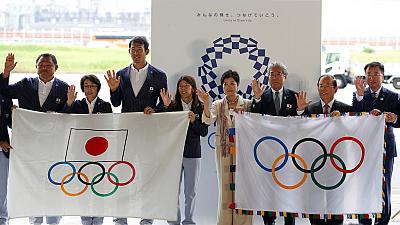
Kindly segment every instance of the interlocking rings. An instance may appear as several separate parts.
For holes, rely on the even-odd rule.
[[[364,160],[365,154],[365,148],[361,141],[354,137],[348,136],[341,137],[333,143],[328,154],[325,145],[320,141],[314,138],[304,138],[298,141],[293,147],[290,154],[287,147],[282,141],[276,137],[270,136],[266,136],[261,138],[255,143],[253,152],[256,163],[264,170],[268,172],[271,172],[272,178],[277,185],[285,189],[295,189],[304,184],[307,178],[307,174],[310,173],[313,183],[318,187],[325,190],[332,190],[337,188],[344,183],[347,173],[352,173],[359,169]],[[338,156],[334,154],[335,149],[340,143],[346,141],[352,141],[356,143],[361,150],[361,159],[353,169],[346,169],[346,166],[343,160]],[[258,149],[260,144],[267,140],[271,140],[276,142],[281,145],[285,152],[274,160],[271,169],[266,167],[260,160],[258,156]],[[282,167],[286,165],[289,156],[292,157],[292,161],[295,167],[304,174],[303,178],[296,184],[292,185],[286,185],[279,181],[276,176],[276,172],[283,168]],[[341,179],[337,184],[330,186],[325,186],[318,182],[318,181],[315,177],[315,173],[322,169],[326,162],[328,157],[334,168],[343,174]],[[313,142],[321,147],[323,154],[319,155],[312,163],[309,170],[307,164],[303,158],[297,154],[295,154],[297,148],[304,142]],[[341,164],[341,168],[337,165],[334,159],[336,159]],[[300,160],[302,167],[297,163],[296,159]],[[283,162],[277,166],[278,162],[283,159]],[[317,167],[317,163],[322,159],[322,161]]]
[[[52,184],[56,185],[60,185],[63,193],[67,195],[72,197],[81,195],[87,190],[89,185],[91,186],[91,189],[94,194],[101,197],[106,197],[110,196],[115,193],[120,186],[125,186],[133,182],[136,175],[136,170],[132,163],[125,161],[118,161],[112,164],[109,168],[107,172],[104,166],[99,162],[87,162],[80,167],[77,172],[74,165],[70,162],[58,162],[49,167],[48,174],[48,179]],[[124,164],[131,168],[132,174],[128,180],[124,182],[120,182],[118,178],[111,170],[120,164]],[[67,165],[72,168],[72,172],[64,176],[61,180],[61,182],[54,181],[52,177],[52,173],[55,167],[61,165]],[[106,174],[111,184],[115,185],[114,189],[108,193],[101,193],[95,189],[95,185],[102,181]],[[76,174],[78,178],[81,183],[85,185],[83,189],[75,193],[72,193],[66,190],[65,184],[67,184],[73,180]],[[91,165],[91,164],[96,165],[101,168],[101,172],[93,177],[91,181],[87,175],[83,172],[82,172],[85,167]]]

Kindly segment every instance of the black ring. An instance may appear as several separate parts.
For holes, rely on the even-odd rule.
[[[315,172],[319,171],[323,167],[327,160],[327,155],[328,155],[327,151],[325,147],[319,140],[312,138],[304,138],[300,140],[293,146],[292,150],[292,154],[295,154],[295,151],[298,146],[302,143],[307,141],[311,141],[316,143],[322,148],[323,152],[323,160],[321,164],[316,168],[312,171]],[[293,156],[292,158],[293,164],[294,164],[296,168],[305,173],[311,173],[311,169],[309,170],[303,168],[297,163],[295,158]]]
[[[104,165],[100,164],[102,163],[96,162],[88,162],[86,163],[79,168],[78,173],[79,171],[78,175],[78,178],[80,182],[86,185],[91,185],[92,183],[89,183],[85,181],[82,179],[80,174],[79,174],[83,169],[86,166],[92,164],[98,165],[102,170],[102,174],[98,180],[94,182],[93,185],[97,184],[98,183],[104,178],[105,174],[105,169]]]

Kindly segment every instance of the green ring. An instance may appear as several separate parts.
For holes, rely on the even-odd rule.
[[[310,172],[312,180],[316,186],[317,186],[322,189],[327,190],[331,190],[335,189],[340,186],[344,182],[346,177],[346,173],[343,173],[342,179],[335,185],[328,187],[330,186],[324,186],[317,181],[314,175],[315,166],[317,162],[325,156],[326,158],[325,154],[321,155],[315,159],[311,166]],[[339,161],[342,166],[343,169],[346,170],[346,167],[342,159],[338,156],[332,153],[326,155],[335,158]]]
[[[117,191],[118,187],[118,185],[116,185],[114,189],[109,193],[105,194],[102,194],[98,192],[94,189],[94,182],[96,179],[97,178],[103,175],[104,176],[103,173],[99,173],[98,175],[94,176],[91,182],[91,188],[92,192],[98,196],[103,197],[107,197],[113,194]],[[116,175],[110,172],[105,172],[104,174],[107,174],[112,176],[116,181],[117,184],[119,181]]]

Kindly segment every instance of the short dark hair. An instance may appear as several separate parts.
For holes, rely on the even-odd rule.
[[[144,36],[136,36],[132,38],[129,43],[129,48],[131,48],[134,43],[136,43],[140,44],[144,46],[145,50],[148,50],[149,47],[149,43],[146,37]]]
[[[317,86],[319,86],[320,80],[325,77],[330,77],[332,80],[332,84],[335,89],[337,86],[337,82],[336,78],[332,75],[324,74],[325,75],[321,75],[318,79],[317,84]]]
[[[39,60],[40,60],[41,57],[46,58],[48,57],[51,58],[52,62],[56,65],[57,65],[57,60],[55,56],[53,54],[49,53],[42,53],[44,54],[40,54],[37,58],[36,61],[36,65],[37,65]]]
[[[233,78],[236,82],[238,86],[240,81],[240,77],[239,74],[235,71],[231,70],[227,70],[229,71],[224,72],[221,77],[221,85],[223,85],[225,79],[229,78]]]
[[[364,72],[366,73],[367,69],[370,68],[374,67],[378,67],[382,73],[383,75],[384,73],[384,65],[382,63],[378,62],[372,62],[367,64],[366,64],[364,68]]]
[[[97,85],[97,94],[100,91],[101,87],[101,83],[97,76],[92,74],[88,74],[90,75],[85,75],[81,78],[80,82],[80,86],[83,93],[84,91],[84,84],[85,80],[88,80],[92,82]]]

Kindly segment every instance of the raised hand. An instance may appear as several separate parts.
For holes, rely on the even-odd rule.
[[[167,89],[163,88],[162,88],[160,92],[160,95],[162,100],[165,107],[168,107],[171,103],[172,99],[171,101],[171,96]]]
[[[297,109],[298,111],[302,111],[306,109],[305,108],[312,102],[307,100],[307,95],[305,91],[300,91],[300,92],[296,94],[297,105]]]
[[[255,99],[260,99],[266,88],[266,86],[260,83],[258,80],[254,79],[253,79],[251,84]]]
[[[120,77],[117,78],[114,70],[108,70],[107,73],[107,75],[104,75],[105,78],[111,91],[114,92],[118,89],[120,82]]]
[[[197,89],[196,91],[196,95],[198,96],[200,101],[202,101],[206,108],[207,106],[208,108],[209,100],[209,94],[201,89]]]
[[[358,78],[357,76],[354,82],[356,89],[358,97],[359,96],[363,96],[364,94],[364,93],[366,86],[365,80],[358,76]]]
[[[9,77],[11,71],[16,67],[17,63],[16,61],[15,63],[15,57],[13,53],[8,53],[8,54],[5,61],[4,65],[3,76],[5,78]]]
[[[67,102],[66,102],[68,106],[71,106],[77,97],[77,93],[78,94],[75,90],[76,89],[75,85],[72,85],[68,87],[67,96]]]

